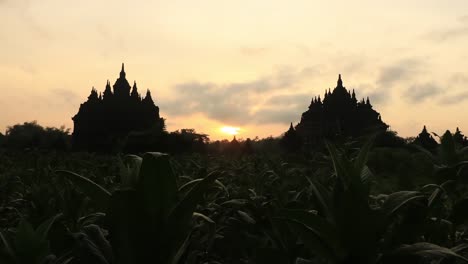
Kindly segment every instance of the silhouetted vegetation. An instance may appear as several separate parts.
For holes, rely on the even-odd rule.
[[[63,127],[59,128],[49,127],[44,128],[35,121],[31,122],[27,122],[8,127],[6,131],[6,135],[1,137],[2,144],[5,148],[18,150],[33,149],[56,150],[65,151],[70,149],[71,138],[69,134],[69,130]]]
[[[422,148],[372,147],[373,139],[362,141],[348,141],[338,145],[328,142],[324,150],[311,157],[289,159],[265,150],[281,149],[280,139],[231,140],[219,143],[226,151],[210,156],[214,142],[207,145],[206,154],[174,155],[148,153],[141,156],[78,153],[38,155],[34,152],[0,152],[0,263],[282,263],[430,263],[435,260],[463,263],[467,255],[465,238],[467,179],[468,155],[461,145],[456,144],[456,133],[446,132],[433,153]],[[187,136],[189,143],[205,138],[193,130],[181,130],[174,134]],[[240,152],[230,153],[234,147]]]

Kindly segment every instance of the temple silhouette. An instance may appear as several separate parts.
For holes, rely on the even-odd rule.
[[[326,90],[323,100],[319,96],[313,98],[307,111],[302,114],[300,122],[294,127],[291,125],[285,136],[293,140],[296,145],[298,141],[296,134],[301,138],[303,144],[316,144],[322,142],[324,138],[332,139],[338,137],[357,137],[365,134],[378,132],[387,130],[389,126],[382,121],[381,116],[378,112],[374,110],[370,102],[369,98],[358,101],[354,90],[350,91],[345,88],[340,74],[338,78],[337,85],[332,92],[330,89]]]
[[[104,92],[98,94],[97,90],[93,87],[87,101],[81,104],[78,112],[72,119],[74,123],[74,129],[72,134],[73,146],[74,150],[103,151],[107,151],[123,142],[130,132],[135,131],[159,130],[163,132],[165,128],[164,119],[160,117],[158,105],[156,106],[148,89],[143,99],[139,93],[135,81],[132,88],[126,78],[124,67],[123,63],[119,77],[112,87],[108,79]]]
[[[427,130],[425,124],[422,130],[414,140],[413,143],[414,143],[423,147],[427,149],[432,150],[436,148],[438,144],[436,140],[433,138],[431,134],[429,134]],[[458,127],[457,130],[458,132]]]

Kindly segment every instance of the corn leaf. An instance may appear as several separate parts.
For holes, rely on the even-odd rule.
[[[65,177],[71,181],[82,191],[89,197],[91,198],[93,202],[97,205],[98,209],[104,211],[109,204],[109,200],[112,194],[96,183],[89,179],[76,173],[64,170],[57,170],[56,173]]]

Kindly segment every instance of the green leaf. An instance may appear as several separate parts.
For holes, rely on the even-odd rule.
[[[62,214],[58,214],[56,215],[40,224],[40,225],[36,230],[36,234],[38,238],[39,239],[43,241],[47,240],[48,233],[50,229],[55,222]]]
[[[202,219],[207,222],[211,224],[215,224],[215,222],[209,217],[201,213],[195,212],[194,211],[193,215],[195,218],[199,218]]]
[[[79,233],[73,233],[73,237],[75,241],[75,245],[73,249],[74,256],[78,256],[81,263],[109,264],[109,262],[104,255],[100,248],[86,232],[81,232]]]
[[[243,206],[248,203],[248,200],[244,199],[232,199],[227,201],[226,201],[222,203],[221,202],[221,206]]]
[[[237,212],[240,216],[243,221],[249,224],[256,224],[256,221],[247,213],[243,211],[237,210]]]
[[[71,181],[83,191],[87,196],[91,198],[93,202],[97,205],[98,209],[104,211],[109,204],[109,200],[111,195],[108,191],[96,183],[89,179],[73,172],[68,171],[64,170],[57,170],[56,173],[65,177]]]
[[[468,198],[465,198],[458,201],[453,205],[449,219],[453,222],[455,226],[459,225],[467,221],[468,219]]]
[[[137,185],[137,193],[144,209],[149,215],[151,222],[158,226],[164,222],[173,206],[178,201],[178,193],[175,176],[170,165],[169,156],[166,154],[155,152],[143,154],[143,160],[141,166],[139,179],[140,179]]]
[[[325,143],[326,143],[327,148],[330,153],[330,158],[331,158],[336,175],[347,183],[349,180],[343,177],[348,173],[348,168],[349,166],[343,161],[345,161],[342,157],[337,148],[330,142],[326,141]]]
[[[165,227],[166,235],[165,237],[171,240],[167,242],[170,243],[176,248],[179,248],[182,243],[185,239],[188,234],[189,229],[192,217],[196,207],[203,199],[204,194],[212,185],[218,175],[218,172],[212,172],[206,177],[201,181],[197,182],[177,204],[170,213],[168,218],[167,225]]]
[[[114,192],[111,198],[109,207],[105,219],[108,226],[110,237],[110,242],[116,258],[119,264],[131,264],[136,262],[140,245],[146,243],[145,233],[140,230],[148,228],[148,219],[141,216],[138,203],[136,191],[131,189],[127,189],[125,190],[118,190]]]
[[[461,256],[451,250],[450,249],[433,244],[425,242],[416,243],[411,245],[404,245],[390,253],[387,257],[391,257],[394,259],[400,257],[411,256],[415,256],[421,258],[431,259],[431,260],[447,258],[452,257],[456,258],[465,262],[468,262],[468,259]]]
[[[360,171],[363,169],[366,164],[368,159],[368,155],[373,144],[374,138],[375,140],[375,135],[374,135],[370,137],[361,148],[354,162],[354,166]]]
[[[190,243],[190,239],[191,235],[189,234],[184,241],[180,247],[179,247],[174,255],[170,261],[170,264],[177,264],[181,261],[180,260],[187,249]]]
[[[228,190],[224,184],[220,181],[217,179],[216,178],[215,183],[222,188],[225,192],[227,197],[231,196],[230,195]]]
[[[125,155],[123,161],[123,166],[121,169],[121,183],[123,186],[135,188],[136,185],[139,179],[139,175],[141,167],[142,162],[142,158],[136,155]]]
[[[467,243],[463,243],[461,244],[460,244],[456,246],[451,248],[452,251],[458,254],[459,253],[466,251],[468,249],[468,245]]]
[[[5,236],[4,235],[0,230],[0,239],[4,247],[8,258],[15,260],[15,255],[14,251],[12,247]]]
[[[18,225],[16,233],[14,240],[15,255],[19,263],[38,263],[44,260],[44,259],[49,253],[49,245],[47,240],[45,241],[40,238],[36,233],[32,226],[27,220],[23,218]]]
[[[306,177],[309,183],[311,188],[314,195],[317,199],[319,203],[320,208],[322,212],[326,218],[330,218],[332,217],[332,213],[330,207],[331,206],[329,203],[331,200],[331,193],[321,184],[317,182],[315,182]]]
[[[410,202],[417,200],[421,200],[426,198],[422,193],[415,191],[398,191],[400,192],[396,192],[389,195],[382,206],[381,210],[388,216],[394,215],[399,209]]]
[[[368,166],[364,165],[364,166],[361,171],[361,179],[362,183],[367,184],[368,184],[370,179],[373,177],[373,173],[370,170]]]
[[[97,255],[100,260],[105,260],[106,262],[113,263],[113,253],[112,248],[108,240],[106,239],[104,234],[102,230],[98,225],[92,224],[91,225],[85,226],[83,229],[84,233],[87,236],[88,240],[94,244],[98,250]]]
[[[193,186],[194,185],[199,182],[203,180],[204,179],[196,179],[192,180],[186,183],[180,187],[178,191],[180,192],[184,192],[188,189],[192,188]]]
[[[334,226],[333,226],[325,219],[319,216],[309,212],[301,210],[281,210],[278,217],[275,219],[285,220],[292,224],[297,233],[307,246],[312,250],[324,257],[328,258],[337,259],[343,255],[338,234]]]

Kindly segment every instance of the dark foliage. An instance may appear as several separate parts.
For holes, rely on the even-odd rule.
[[[63,127],[59,128],[49,127],[44,128],[35,121],[31,122],[27,122],[8,127],[5,136],[2,136],[3,146],[9,149],[19,149],[17,150],[31,149],[64,150],[70,150],[70,139],[69,130]]]

